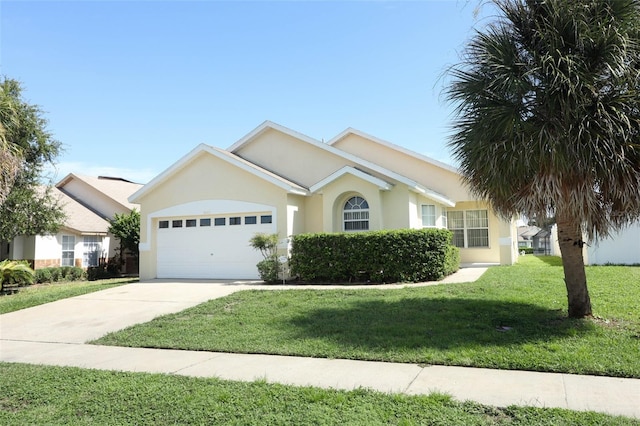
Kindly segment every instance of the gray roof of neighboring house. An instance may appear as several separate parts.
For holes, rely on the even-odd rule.
[[[83,182],[99,191],[123,206],[129,209],[137,208],[139,205],[128,202],[128,197],[142,187],[142,184],[135,183],[122,178],[101,176],[97,177],[82,175],[71,173],[59,182],[56,187],[61,188],[70,180],[75,178]]]
[[[82,234],[106,234],[109,227],[109,222],[104,219],[97,214],[80,203],[57,188],[53,188],[54,193],[59,199],[66,217],[65,223],[64,227],[78,232]]]
[[[534,237],[538,235],[542,237],[547,236],[540,233],[545,231],[536,226],[521,226],[517,228],[518,240],[521,241],[529,240]]]

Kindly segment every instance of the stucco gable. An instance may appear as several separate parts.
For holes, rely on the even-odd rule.
[[[210,155],[248,172],[277,186],[293,194],[304,195],[308,195],[308,190],[304,187],[286,179],[270,171],[260,167],[229,152],[204,144],[200,144],[195,148],[136,192],[129,197],[129,201],[134,203],[139,202],[142,197],[151,192],[156,188],[190,165],[193,161],[203,155]]]
[[[310,188],[315,186],[337,170],[347,167],[364,171],[380,179],[406,185],[414,192],[425,195],[444,204],[452,207],[456,205],[451,197],[429,187],[420,182],[396,172],[391,169],[358,156],[272,122],[266,121],[230,147],[228,151],[234,153],[250,162],[270,170],[277,174],[299,182]],[[273,135],[269,136],[272,131],[278,132],[287,138],[287,142],[282,144],[276,144]]]
[[[362,171],[348,166],[346,166],[328,176],[309,188],[312,193],[317,192],[327,185],[347,174],[351,175],[368,182],[376,186],[382,190],[390,190],[394,185]]]
[[[423,186],[441,194],[446,194],[448,198],[458,201],[475,199],[463,182],[461,174],[454,167],[354,129],[349,128],[328,142],[332,146],[363,158],[370,162],[391,170],[402,170],[403,175]]]
[[[355,135],[384,147],[400,152],[425,162],[426,163],[436,166],[454,173],[459,174],[458,170],[454,167],[448,164],[410,150],[382,139],[350,127],[346,129],[342,132],[327,142],[328,145],[333,146],[340,149],[347,150],[350,135]]]

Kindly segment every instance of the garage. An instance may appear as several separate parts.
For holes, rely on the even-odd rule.
[[[261,253],[250,246],[249,241],[256,233],[275,233],[275,226],[270,212],[247,212],[211,216],[183,217],[158,217],[157,228],[157,278],[223,279],[260,279],[256,264],[263,259]]]

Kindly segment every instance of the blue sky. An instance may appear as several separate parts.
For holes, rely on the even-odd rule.
[[[444,71],[457,62],[467,40],[487,20],[477,17],[478,0],[426,1],[189,1],[1,1],[0,6],[0,74],[20,80],[26,89],[25,98],[46,110],[50,130],[64,146],[54,181],[70,172],[115,175],[145,183],[202,142],[226,149],[267,119],[317,139],[328,140],[350,126],[441,161],[452,163],[446,144],[452,109],[443,101]]]

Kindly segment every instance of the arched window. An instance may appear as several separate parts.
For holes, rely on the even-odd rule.
[[[369,206],[367,202],[364,198],[357,196],[352,197],[345,203],[343,212],[344,226],[344,231],[363,231],[369,229]]]

